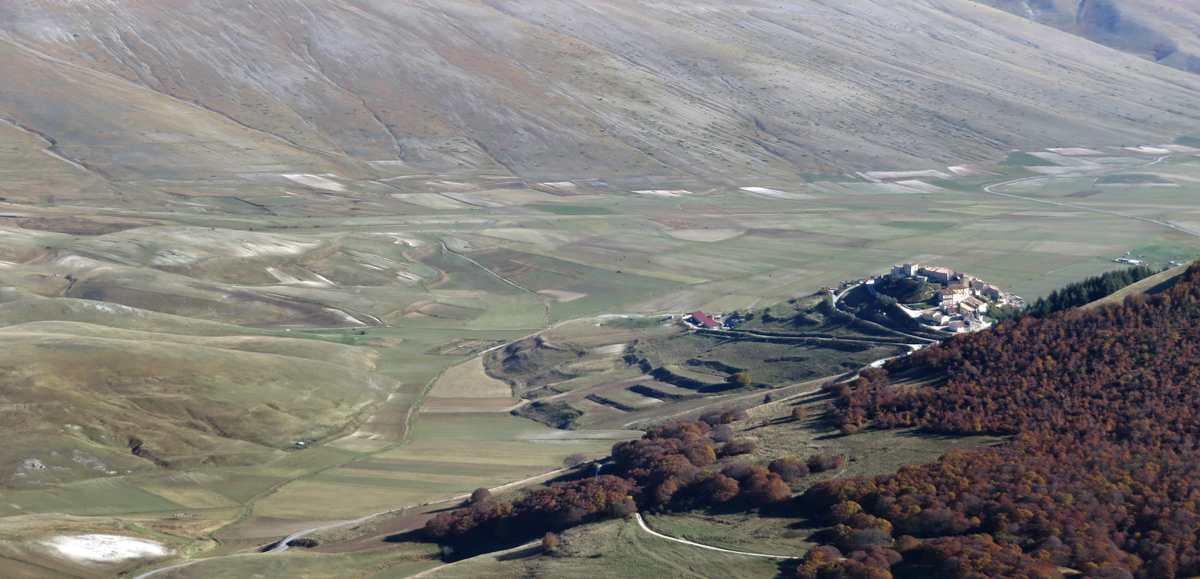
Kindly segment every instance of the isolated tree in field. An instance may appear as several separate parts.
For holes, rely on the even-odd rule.
[[[730,375],[727,379],[728,382],[739,387],[748,387],[753,383],[751,377],[746,372],[741,372]]]
[[[552,551],[558,547],[560,543],[559,538],[554,533],[548,532],[543,537],[541,543],[543,551],[548,552]]]
[[[468,500],[468,504],[477,504],[489,500],[491,497],[491,493],[489,489],[481,487],[473,491]]]
[[[792,419],[797,422],[805,420],[807,417],[807,410],[802,406],[797,406],[792,408],[791,415]]]
[[[578,466],[588,461],[587,456],[581,453],[574,453],[567,456],[563,461],[563,465],[569,468]]]

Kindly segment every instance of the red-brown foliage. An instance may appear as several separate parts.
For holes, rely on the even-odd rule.
[[[632,481],[616,476],[603,475],[576,481],[556,484],[534,491],[515,503],[490,500],[450,512],[440,513],[425,524],[425,532],[429,537],[439,540],[491,535],[499,537],[567,528],[587,521],[602,518],[627,516],[637,510],[629,496],[635,490]]]
[[[734,440],[726,443],[722,446],[720,451],[722,456],[733,456],[752,453],[757,449],[757,444],[752,441],[744,441]]]
[[[723,503],[731,500],[737,497],[740,492],[740,486],[737,480],[727,477],[722,474],[718,473],[712,475],[704,480],[701,484],[703,496],[713,503]]]
[[[489,500],[491,497],[491,493],[489,489],[481,487],[473,491],[468,500],[469,505],[483,502]]]
[[[769,474],[755,474],[746,479],[742,484],[744,497],[753,504],[761,506],[780,502],[791,497],[791,489],[777,474],[771,473]]]
[[[806,463],[811,472],[822,472],[841,468],[845,462],[845,457],[841,455],[837,455],[829,456],[819,453],[808,458]]]
[[[738,408],[723,408],[717,410],[711,411],[704,414],[700,417],[699,421],[707,424],[713,426],[720,424],[727,424],[747,418],[747,413],[744,409]]]
[[[984,332],[959,336],[862,376],[866,381],[846,388],[834,409],[839,423],[848,424],[869,416],[880,426],[917,426],[940,432],[1014,434],[1010,445],[968,452],[954,451],[927,465],[904,467],[890,476],[822,482],[805,493],[810,504],[832,507],[848,500],[860,504],[866,513],[894,524],[894,533],[931,537],[919,547],[907,545],[937,578],[982,577],[1058,577],[1057,564],[1079,569],[1087,577],[1169,578],[1200,574],[1200,317],[1200,269],[1195,264],[1175,287],[1157,296],[1133,296],[1120,305],[1062,312],[1046,319],[1025,318]],[[944,385],[923,389],[899,389],[889,384],[889,374],[907,370],[945,373]]]
[[[769,471],[779,475],[786,482],[791,482],[809,475],[809,469],[805,463],[794,457],[782,457],[774,460],[769,464]]]

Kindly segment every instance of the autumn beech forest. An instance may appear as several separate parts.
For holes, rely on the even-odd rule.
[[[832,404],[840,423],[884,428],[912,426],[943,433],[988,433],[1013,435],[1011,445],[982,450],[950,453],[927,465],[903,467],[896,475],[821,482],[799,499],[826,511],[848,534],[883,520],[892,526],[891,541],[907,535],[924,540],[910,546],[905,558],[924,565],[933,577],[949,579],[995,577],[1059,577],[1066,568],[1094,578],[1186,578],[1200,573],[1200,455],[1196,443],[1200,422],[1200,271],[1194,264],[1176,286],[1157,296],[1129,296],[1123,304],[1061,312],[1044,319],[1028,317],[989,331],[955,338],[874,371],[867,371]],[[911,388],[900,376],[943,376],[940,386]]]
[[[530,536],[604,518],[625,517],[640,509],[709,508],[719,504],[750,509],[793,502],[791,511],[828,525],[827,544],[810,550],[784,574],[801,579],[887,579],[904,569],[937,579],[1054,578],[1075,575],[1099,579],[1152,579],[1195,576],[1200,570],[1200,449],[1200,267],[1193,266],[1175,287],[1155,296],[1131,296],[1122,303],[1089,310],[1070,309],[1042,318],[1029,316],[977,334],[961,335],[844,382],[825,385],[832,398],[826,413],[845,432],[906,427],[939,434],[986,434],[1008,436],[1008,444],[969,451],[952,450],[935,461],[882,476],[822,480],[793,496],[810,473],[840,469],[842,456],[779,457],[762,466],[727,459],[754,450],[752,442],[732,438],[728,423],[743,417],[740,411],[713,412],[693,421],[677,422],[649,430],[642,439],[616,444],[603,475],[551,485],[510,502],[491,499],[436,516],[425,528],[431,538],[460,545],[467,539]]]

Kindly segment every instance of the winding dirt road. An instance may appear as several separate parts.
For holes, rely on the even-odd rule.
[[[655,536],[666,540],[699,548],[732,554],[756,557],[778,559],[801,559],[802,557],[785,556],[741,551],[726,549],[694,542],[669,536],[655,531],[649,528],[645,523],[640,513],[635,513],[635,517],[639,526],[648,533]]]

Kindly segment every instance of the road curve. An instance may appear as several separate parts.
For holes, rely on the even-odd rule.
[[[160,568],[143,573],[133,578],[134,579],[144,579],[160,573],[190,565],[196,561],[191,561]]]
[[[276,546],[265,552],[270,553],[276,553],[288,550],[292,541],[313,533],[325,530],[361,523],[385,514],[396,512],[393,510],[367,515],[359,518],[321,526],[300,531],[292,534],[279,541]]]
[[[1107,210],[1005,193],[996,192],[992,188],[1005,186],[1032,180],[1068,176],[1080,176],[1096,170],[1090,171],[1078,171],[1056,175],[1038,175],[1010,180],[981,187],[984,192],[994,195],[1091,212],[1105,214],[1122,218],[1137,220],[1150,223],[1178,231],[1194,237],[1200,237],[1200,233],[1160,220]],[[1146,167],[1158,164],[1168,159],[1191,155],[1191,153],[1160,156],[1152,161],[1127,168],[1134,169]]]
[[[287,551],[292,541],[319,531],[361,523],[380,516],[411,508],[415,508],[464,500],[470,495],[457,496],[421,504],[374,513],[351,520],[343,521],[300,531],[287,536],[265,553],[277,553]],[[570,470],[570,468],[560,468],[488,489],[493,492],[501,492],[511,488],[560,475]],[[160,573],[193,564],[200,561],[189,561],[152,570],[132,578],[133,579],[145,579]]]
[[[649,528],[645,523],[640,513],[635,513],[635,517],[640,527],[645,531],[650,534],[663,539],[700,548],[732,554],[756,557],[776,559],[802,559],[802,557],[785,556],[741,551],[726,549],[707,545],[673,537],[656,532]]]

